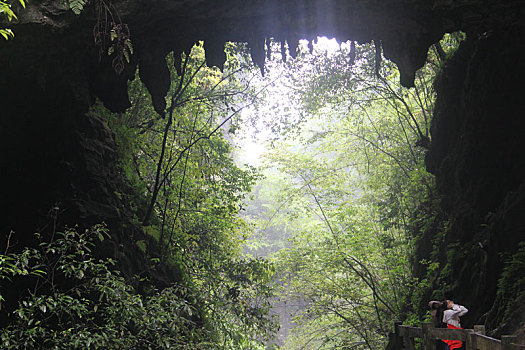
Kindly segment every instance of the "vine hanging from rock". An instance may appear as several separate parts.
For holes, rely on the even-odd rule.
[[[94,43],[99,49],[99,60],[105,53],[112,58],[112,66],[117,74],[121,74],[125,67],[125,63],[130,63],[130,57],[133,53],[133,48],[129,28],[126,24],[122,22],[115,7],[111,2],[104,0],[93,0],[94,5],[96,20],[93,30]],[[67,0],[66,3],[75,14],[80,15],[89,1],[90,0]]]
[[[104,0],[97,0],[95,3],[96,23],[93,30],[95,45],[99,47],[99,59],[107,52],[108,56],[113,57],[112,62],[112,66],[117,74],[121,74],[124,69],[126,63],[130,63],[130,57],[133,53],[133,48],[129,29],[127,24],[122,22],[113,4]]]

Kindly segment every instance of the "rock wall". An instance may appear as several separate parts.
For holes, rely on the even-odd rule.
[[[118,154],[113,134],[101,120],[88,114],[89,108],[100,88],[95,85],[97,81],[108,79],[104,87],[117,96],[126,84],[125,73],[119,77],[105,61],[99,62],[97,48],[82,41],[80,24],[64,31],[54,31],[51,27],[33,24],[20,27],[15,40],[1,43],[0,76],[0,146],[1,151],[0,222],[0,252],[15,252],[26,246],[34,246],[39,243],[33,233],[40,232],[47,241],[56,222],[58,227],[78,225],[82,229],[101,222],[106,223],[112,236],[97,247],[97,255],[117,259],[119,269],[124,276],[148,275],[153,283],[160,287],[181,279],[180,272],[159,265],[154,272],[148,258],[134,242],[146,239],[152,256],[156,256],[155,242],[133,223],[134,213],[130,203],[126,202],[127,195],[131,194],[118,167]],[[3,281],[2,294],[5,300],[0,309],[0,327],[17,304],[18,294],[27,287],[15,281],[10,285]]]
[[[433,121],[431,150],[426,160],[428,169],[436,174],[439,190],[443,197],[442,203],[448,228],[442,241],[438,247],[441,268],[449,264],[450,273],[438,283],[447,284],[454,293],[456,299],[471,308],[469,314],[463,319],[466,326],[485,323],[493,335],[509,334],[523,327],[523,307],[519,304],[512,306],[520,316],[509,322],[514,316],[504,315],[503,311],[524,295],[523,290],[510,292],[507,301],[497,297],[498,281],[502,273],[504,258],[516,253],[520,242],[525,241],[525,156],[523,144],[525,103],[523,82],[525,78],[525,66],[522,61],[525,45],[523,31],[516,27],[515,30],[492,30],[482,33],[471,33],[455,56],[446,63],[438,83],[438,97]],[[420,251],[420,259],[431,253],[428,249]],[[432,240],[428,233],[422,240]]]

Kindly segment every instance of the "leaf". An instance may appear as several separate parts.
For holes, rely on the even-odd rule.
[[[110,46],[108,49],[108,56],[111,56],[114,52],[114,46]]]
[[[129,38],[125,40],[125,45],[129,51],[130,54],[133,54],[133,48],[131,40]]]
[[[8,21],[10,21],[14,19],[17,19],[16,15],[11,8],[10,5],[2,1],[0,1],[0,14],[2,13],[7,17]]]
[[[72,11],[77,15],[79,15],[82,11],[83,8],[80,6],[76,5],[72,5],[71,8]]]
[[[13,37],[14,36],[11,30],[7,29],[0,29],[0,34],[7,40]]]
[[[78,15],[83,11],[84,7],[87,2],[87,0],[71,0],[69,3],[69,5],[72,11],[77,15]]]

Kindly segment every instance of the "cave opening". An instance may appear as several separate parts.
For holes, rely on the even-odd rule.
[[[410,90],[401,86],[397,67],[383,58],[379,63],[375,46],[317,38],[316,42],[301,41],[295,59],[284,64],[280,58],[279,44],[268,57],[277,56],[277,60],[266,61],[264,79],[271,82],[267,95],[256,109],[247,113],[247,121],[255,122],[248,116],[256,114],[255,134],[266,141],[265,146],[254,144],[251,138],[241,143],[237,163],[249,162],[263,167],[264,178],[255,187],[254,196],[241,215],[256,225],[255,235],[247,242],[245,250],[248,254],[272,259],[278,267],[276,282],[280,292],[274,300],[272,310],[280,319],[279,334],[269,343],[292,349],[310,345],[322,348],[354,343],[359,346],[383,347],[389,331],[388,314],[414,313],[424,296],[414,305],[404,306],[403,288],[407,283],[415,248],[413,238],[419,228],[410,217],[422,207],[435,214],[435,183],[432,175],[425,171],[424,156],[430,143],[430,128],[435,94],[433,82],[447,54],[452,55],[464,38],[463,33],[446,36],[439,44],[429,50],[427,63],[416,74],[416,86]],[[379,329],[361,338],[355,331],[345,331],[346,327],[370,328],[369,322],[377,324]],[[359,314],[378,315],[367,320],[358,320]],[[389,294],[380,287],[369,289],[370,285],[387,287]],[[258,153],[264,153],[264,161],[257,159]],[[346,286],[350,279],[353,285],[350,292]],[[432,220],[423,214],[418,220]],[[398,274],[386,272],[394,267]]]
[[[75,1],[37,1],[19,14],[14,40],[0,43],[1,124],[2,193],[1,250],[21,267],[40,266],[35,271],[2,268],[1,277],[15,275],[12,283],[2,283],[1,325],[2,340],[37,348],[43,339],[61,339],[66,344],[102,344],[109,339],[122,348],[131,348],[145,339],[159,349],[174,344],[189,347],[257,348],[275,325],[268,316],[269,281],[278,267],[289,300],[280,301],[291,307],[301,306],[294,333],[286,341],[288,346],[384,348],[394,315],[415,324],[427,317],[427,302],[452,291],[457,302],[470,306],[463,325],[485,324],[491,337],[514,333],[523,338],[523,226],[525,156],[521,146],[523,130],[523,2],[373,1],[227,1],[211,6],[209,1]],[[233,133],[243,134],[237,115],[259,129],[269,128],[283,136],[270,138],[265,180],[252,167],[242,167],[243,154],[231,158]],[[320,33],[343,41],[342,49],[331,52],[312,44]],[[108,46],[101,51],[92,38],[107,29]],[[120,15],[107,27],[98,27],[101,13]],[[455,37],[442,35],[464,30],[466,39],[456,51]],[[283,248],[277,260],[262,259],[263,252]],[[254,115],[278,116],[259,126]],[[251,203],[244,201],[253,186],[258,199]],[[56,242],[76,250],[60,255]],[[295,59],[275,63],[284,50]],[[250,222],[262,228],[249,240]],[[56,275],[50,260],[67,266]],[[242,259],[241,241],[253,256]],[[268,98],[266,107],[255,102]],[[262,232],[277,239],[268,242]]]

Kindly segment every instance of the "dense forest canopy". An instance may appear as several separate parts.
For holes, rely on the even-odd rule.
[[[280,87],[293,102],[287,119],[281,108],[274,105],[273,111],[281,130],[289,130],[286,134],[271,142],[266,159],[266,178],[257,190],[260,197],[252,211],[248,205],[248,216],[259,223],[259,236],[252,246],[262,252],[274,252],[281,289],[281,299],[291,304],[304,303],[303,310],[296,315],[294,329],[284,348],[337,348],[349,344],[370,349],[385,348],[393,319],[405,318],[415,323],[420,322],[423,291],[431,285],[430,278],[418,279],[411,273],[415,244],[420,231],[430,224],[438,209],[433,176],[424,170],[424,152],[430,141],[429,129],[434,99],[433,81],[442,61],[457,48],[461,34],[446,37],[435,49],[429,52],[428,62],[416,77],[416,88],[410,89],[400,88],[398,70],[389,62],[378,62],[374,46],[343,43],[337,51],[314,43],[311,55],[306,46],[285,70],[277,65],[269,69],[268,76],[279,76]],[[353,60],[356,64],[349,66],[348,60]]]

